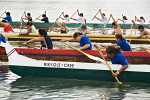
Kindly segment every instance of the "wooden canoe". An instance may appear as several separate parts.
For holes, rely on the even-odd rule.
[[[54,25],[54,27],[58,27],[58,24],[53,24],[55,23],[53,22],[49,23],[37,22],[32,23],[34,24],[36,28],[48,28],[53,26]],[[101,23],[87,23],[87,26],[95,28],[102,28],[105,26]],[[78,28],[82,25],[78,23],[69,23],[65,25],[68,27],[77,28]],[[21,22],[17,21],[13,22],[10,22],[10,24],[11,24],[13,28],[20,28],[20,26]],[[132,24],[130,23],[128,24],[119,24],[119,26],[123,29],[130,29]],[[150,28],[150,24],[144,24],[145,28]],[[110,22],[107,27],[110,28],[112,28],[112,26]],[[134,26],[133,27],[134,29]]]
[[[97,35],[92,34],[88,35],[91,41],[94,42],[98,42],[103,43],[110,42],[115,43],[116,41],[115,36],[113,35]],[[34,34],[32,33],[28,35],[25,35],[19,36],[18,33],[3,33],[3,35],[5,35],[8,39],[9,40],[15,41],[20,40],[20,41],[23,40],[21,41],[27,40],[38,37],[40,36],[38,34]],[[124,38],[128,40],[132,40],[131,43],[132,44],[144,44],[142,43],[148,44],[150,43],[150,39],[146,38],[147,37],[137,38],[131,39],[130,36],[124,35]],[[56,34],[52,33],[48,35],[52,38],[53,41],[60,41],[62,39],[70,39],[72,38],[72,34]]]
[[[11,45],[7,43],[2,43],[2,46],[4,46],[8,55],[9,63],[9,67],[12,72],[20,76],[25,77],[29,76],[36,77],[43,77],[60,78],[71,79],[90,80],[94,80],[112,82],[116,82],[110,71],[106,65],[107,64],[99,63],[80,62],[76,62],[72,61],[71,62],[67,61],[59,61],[37,60],[26,57],[18,54]],[[118,77],[121,82],[133,82],[150,83],[150,66],[148,65],[139,64],[137,65],[130,64],[128,68],[120,74],[119,75]],[[110,65],[114,71],[120,70],[119,69],[123,66],[115,64],[110,64]],[[74,51],[72,52],[77,52],[75,51]]]
[[[66,61],[83,62],[87,62],[91,63],[96,62],[88,58],[84,55],[75,50],[43,50],[39,49],[23,48],[15,48],[16,51],[20,54],[34,59],[41,60],[59,61]],[[146,52],[142,51],[134,51],[130,52],[123,52],[123,53],[126,57],[129,63],[132,64],[150,64],[150,55],[149,53],[145,51]],[[5,49],[4,48],[0,48],[0,60],[4,61],[8,61],[8,59],[6,55]],[[97,51],[96,50],[92,50],[88,51],[89,50],[85,51],[85,52],[94,56],[99,56]],[[105,53],[106,55],[105,51],[102,51],[104,55]]]

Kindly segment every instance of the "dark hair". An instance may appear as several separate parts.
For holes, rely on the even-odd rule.
[[[117,34],[114,36],[118,39],[123,40],[124,39],[122,35],[123,34]]]
[[[42,17],[46,17],[46,14],[43,14]]]
[[[31,14],[29,13],[26,14],[29,16],[31,16]]]
[[[112,26],[116,25],[115,21],[114,23],[113,21]]]
[[[8,22],[5,20],[0,21],[6,23]]]
[[[106,16],[104,13],[101,15]]]
[[[84,25],[80,27],[82,28],[80,29],[86,29],[88,28]]]
[[[25,24],[30,26],[34,24],[31,22],[28,22]]]
[[[144,29],[144,26],[143,25],[139,25],[138,28],[139,29]]]
[[[84,34],[80,32],[76,32],[73,34],[73,38],[78,38],[76,37],[80,36]]]
[[[10,16],[10,12],[7,12],[6,15],[9,16]]]
[[[145,21],[144,16],[143,18],[141,15],[140,19],[144,20],[145,23]]]
[[[126,20],[128,20],[126,16],[124,16],[122,17]]]
[[[41,36],[47,36],[47,32],[46,29],[42,28],[43,29],[39,29],[38,31]]]
[[[114,46],[108,46],[106,49],[106,53],[111,54],[115,54],[115,55],[120,52],[121,52],[119,48],[115,48]]]
[[[83,13],[81,13],[78,15],[83,17]]]
[[[70,16],[66,14],[65,17],[69,17]]]

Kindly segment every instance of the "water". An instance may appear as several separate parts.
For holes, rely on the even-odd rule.
[[[29,77],[23,78],[18,77],[20,76],[14,75],[11,71],[4,73],[0,72],[0,100],[106,100],[104,99],[111,100],[134,100],[132,99],[141,100],[150,100],[150,84],[138,83],[124,83],[120,88],[114,83],[94,81],[69,80],[64,79],[38,78]],[[150,19],[150,15],[149,8],[150,0],[123,0],[125,1],[119,0],[0,0],[1,7],[0,14],[2,14],[5,10],[11,12],[14,21],[18,21],[24,11],[32,13],[33,20],[40,15],[46,10],[50,21],[54,21],[61,13],[63,11],[71,15],[78,9],[83,12],[89,23],[100,7],[105,13],[108,17],[112,13],[116,19],[121,17],[122,14],[126,15],[129,20],[134,19],[135,14],[139,17],[144,16],[147,23]]]
[[[119,86],[114,83],[105,82],[93,81],[72,80],[66,79],[62,79],[42,78],[38,78],[32,77],[20,78],[9,71],[8,73],[0,73],[0,99],[3,100],[134,100],[132,99],[141,100],[149,100],[150,98],[150,84],[138,83],[125,83],[124,82],[122,86]]]

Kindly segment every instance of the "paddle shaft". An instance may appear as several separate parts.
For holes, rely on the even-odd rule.
[[[68,43],[62,42],[67,45],[73,49],[78,50],[76,51],[80,52],[90,58],[90,56],[93,56],[91,55],[90,55],[76,48],[71,45],[67,44]]]
[[[112,74],[114,73],[112,69],[106,60],[104,56],[100,50],[99,48],[97,49],[100,55],[103,59],[105,62],[107,66],[110,70]],[[119,79],[116,77],[115,78],[118,83],[120,83]]]
[[[131,23],[131,29],[130,36],[132,36],[132,27],[133,27]],[[131,43],[131,39],[132,40],[130,37],[129,43]]]
[[[97,14],[101,11],[99,10],[96,14],[91,21],[94,20],[95,16],[97,16]]]
[[[41,14],[40,16],[36,18],[33,22],[34,22],[44,14]],[[44,13],[46,14],[46,10]]]
[[[0,16],[1,18],[6,12],[6,11]]]
[[[110,20],[111,16],[110,16],[108,21],[105,26],[104,29],[103,33],[104,33]]]
[[[60,15],[56,20],[52,26],[51,30],[49,31],[51,32],[54,26],[58,20],[62,15],[63,13],[60,14]]]
[[[70,17],[71,19],[78,11],[78,10]]]

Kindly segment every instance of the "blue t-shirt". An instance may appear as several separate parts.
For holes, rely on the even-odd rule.
[[[81,39],[80,43],[80,47],[82,47],[87,44],[90,44],[90,47],[84,50],[92,50],[92,44],[90,40],[86,34],[84,34]]]
[[[5,37],[1,36],[0,37],[0,44],[2,42],[6,43]]]
[[[123,66],[124,65],[128,65],[128,63],[124,55],[120,52],[121,53],[116,54],[116,56],[115,57],[111,59],[112,64],[121,64]]]
[[[3,18],[9,22],[12,22],[12,17],[10,16],[5,16],[7,17]]]
[[[121,47],[120,48],[124,51],[132,51],[130,44],[124,39],[119,41],[118,40],[117,45]]]
[[[49,23],[48,17],[43,18],[41,21],[44,21],[45,23]]]

